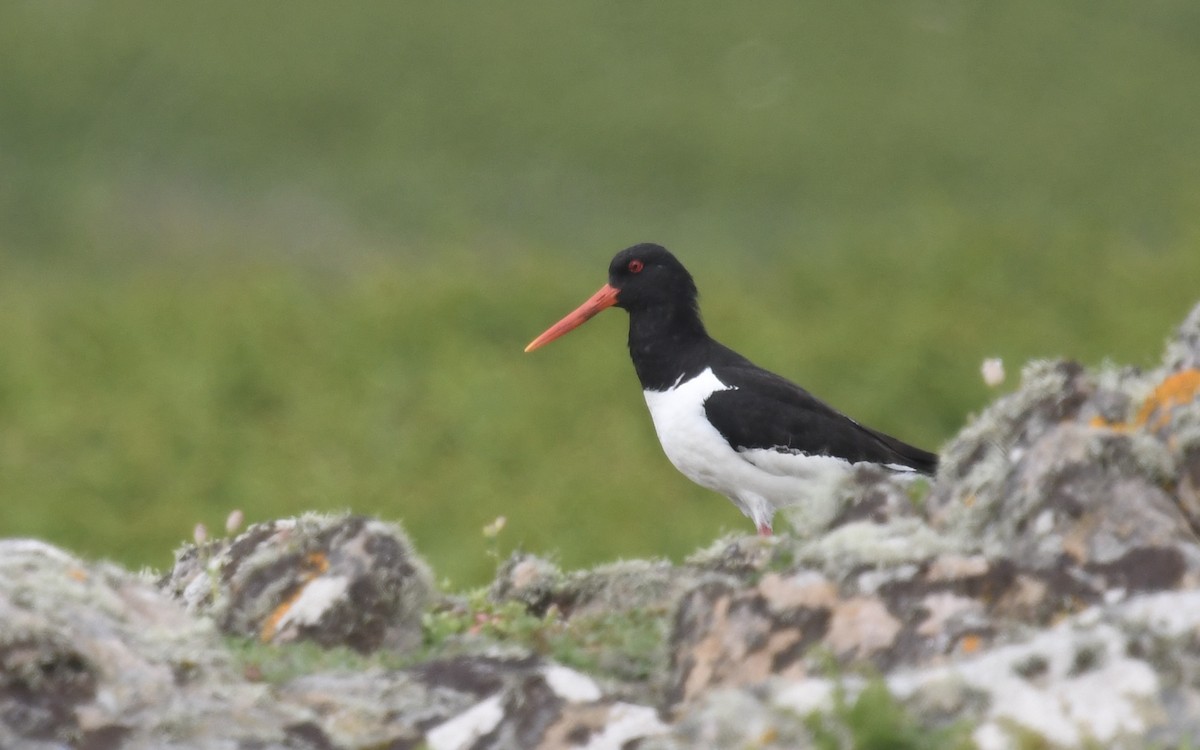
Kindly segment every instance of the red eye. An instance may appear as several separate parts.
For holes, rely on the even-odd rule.
[[[630,272],[636,274],[641,272],[644,268],[644,264],[641,260],[635,259],[630,261],[627,267]]]

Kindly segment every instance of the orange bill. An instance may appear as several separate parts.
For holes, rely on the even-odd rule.
[[[616,304],[618,297],[618,290],[610,285],[606,284],[583,304],[544,332],[529,344],[524,351],[529,352],[540,347],[578,327],[603,310]]]

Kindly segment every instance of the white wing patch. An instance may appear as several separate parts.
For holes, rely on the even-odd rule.
[[[807,454],[800,450],[782,446],[776,446],[770,449],[738,449],[739,454],[746,460],[765,471],[785,476],[805,477],[825,470],[844,473],[857,463],[839,457],[816,454]],[[886,469],[898,473],[917,473],[914,468],[903,464],[890,463],[881,465]]]
[[[817,480],[824,474],[835,473],[839,476],[849,470],[851,464],[847,460],[831,456],[811,455],[796,450],[762,449],[742,449],[737,452],[744,459],[764,471],[781,476],[787,476],[810,480]]]

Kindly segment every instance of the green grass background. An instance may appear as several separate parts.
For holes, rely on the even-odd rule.
[[[696,274],[710,331],[751,358],[797,380],[855,417],[923,445],[938,446],[992,397],[977,373],[983,357],[1003,356],[1013,372],[1026,358],[1052,356],[1152,364],[1168,332],[1200,296],[1200,5],[1182,0],[1143,3],[926,0],[880,3],[517,2],[508,4],[117,2],[9,2],[0,4],[0,536],[37,535],[84,553],[162,568],[197,521],[217,530],[234,507],[255,521],[312,509],[348,509],[402,520],[438,572],[460,586],[485,581],[494,564],[480,529],[500,514],[509,519],[497,545],[556,554],[569,567],[625,556],[681,555],[726,529],[751,529],[728,502],[680,478],[660,453],[624,348],[625,314],[611,311],[554,345],[525,356],[522,346],[601,285],[611,253],[640,240],[671,246]]]

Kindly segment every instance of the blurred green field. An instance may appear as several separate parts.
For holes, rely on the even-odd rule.
[[[509,518],[497,547],[557,554],[568,567],[620,557],[683,554],[727,529],[751,530],[731,504],[679,477],[661,454],[624,349],[625,314],[615,311],[530,356],[521,347],[601,285],[611,253],[640,240],[666,243],[694,270],[711,332],[746,355],[798,381],[857,418],[929,447],[943,442],[992,397],[977,374],[983,357],[1004,356],[1012,374],[1026,358],[1052,356],[1149,364],[1200,291],[1200,5],[1176,0],[1147,4],[917,1],[861,6],[780,2],[701,9],[694,4],[530,3],[501,6],[288,3],[285,12],[223,0],[204,4],[18,2],[0,4],[0,536],[38,535],[85,553],[161,568],[199,520],[215,531],[234,507],[254,521],[311,509],[348,509],[403,520],[438,572],[460,586],[484,581],[495,564],[480,529],[499,515]]]

